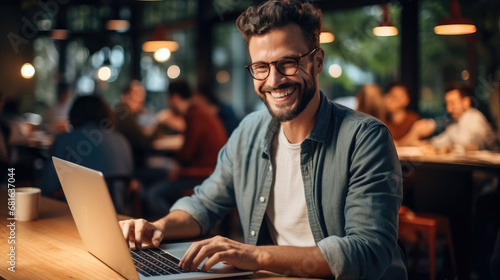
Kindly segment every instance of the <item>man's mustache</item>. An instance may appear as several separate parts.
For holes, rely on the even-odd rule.
[[[274,91],[288,88],[293,87],[300,87],[300,84],[298,83],[289,83],[289,82],[280,85],[276,87],[264,86],[260,89],[260,91],[263,95],[266,92]]]

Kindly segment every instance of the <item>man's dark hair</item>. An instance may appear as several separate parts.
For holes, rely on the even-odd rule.
[[[168,95],[171,96],[172,94],[176,94],[180,96],[184,100],[188,99],[192,97],[192,92],[189,85],[186,81],[182,80],[177,80],[172,82],[171,82],[168,89]]]
[[[69,114],[69,121],[73,127],[77,128],[87,123],[95,122],[98,126],[102,120],[106,119],[109,123],[114,124],[114,115],[112,110],[106,102],[99,96],[94,94],[94,95],[83,96],[76,99],[71,108]]]
[[[262,35],[270,31],[275,28],[283,27],[291,23],[297,24],[301,29],[305,40],[310,49],[319,48],[320,46],[319,40],[322,18],[322,14],[321,10],[316,8],[310,3],[302,3],[298,0],[272,0],[263,3],[257,6],[250,7],[237,18],[236,24],[241,33],[243,38],[248,45],[251,37],[257,35]]]
[[[474,89],[469,85],[459,82],[447,82],[445,86],[445,93],[447,93],[450,91],[454,90],[458,90],[459,94],[460,93],[461,98],[468,97],[470,98],[474,96]]]
[[[401,87],[405,89],[408,94],[408,89],[406,85],[404,83],[397,81],[390,83],[386,88],[385,92],[387,93],[393,89],[393,88],[397,87]]]

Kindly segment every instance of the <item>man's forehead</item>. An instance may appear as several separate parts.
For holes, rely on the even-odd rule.
[[[459,90],[455,89],[451,90],[445,93],[445,98],[453,98],[457,97],[460,98],[461,96]]]
[[[294,50],[302,50],[307,45],[302,35],[302,29],[296,24],[292,23],[281,27],[274,28],[264,34],[255,35],[250,38],[248,45],[248,49],[251,57],[258,55],[265,55],[273,53],[279,53],[285,51],[294,52]]]

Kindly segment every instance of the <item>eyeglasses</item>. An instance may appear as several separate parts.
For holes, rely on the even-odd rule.
[[[283,57],[273,62],[268,63],[262,62],[258,62],[247,65],[245,67],[249,72],[252,77],[257,80],[263,80],[267,79],[270,73],[270,65],[275,64],[276,69],[281,75],[288,76],[294,75],[298,71],[298,67],[301,59],[307,56],[315,53],[318,49],[317,47],[309,52],[301,56],[297,57]]]

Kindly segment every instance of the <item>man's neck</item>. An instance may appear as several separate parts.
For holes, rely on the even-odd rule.
[[[302,113],[292,120],[287,122],[282,122],[281,125],[283,128],[284,133],[288,141],[293,144],[302,142],[307,136],[313,128],[315,123],[316,118],[319,108],[321,97],[321,95],[318,91],[311,100],[307,106]]]
[[[192,108],[194,104],[193,103],[190,99],[186,100],[183,100],[181,105],[179,106],[183,107],[179,109],[181,109],[181,114],[184,116],[186,116],[191,108]]]
[[[406,109],[402,109],[397,111],[392,114],[391,119],[392,123],[398,125],[404,122],[404,121],[406,117],[406,113],[407,115]]]

